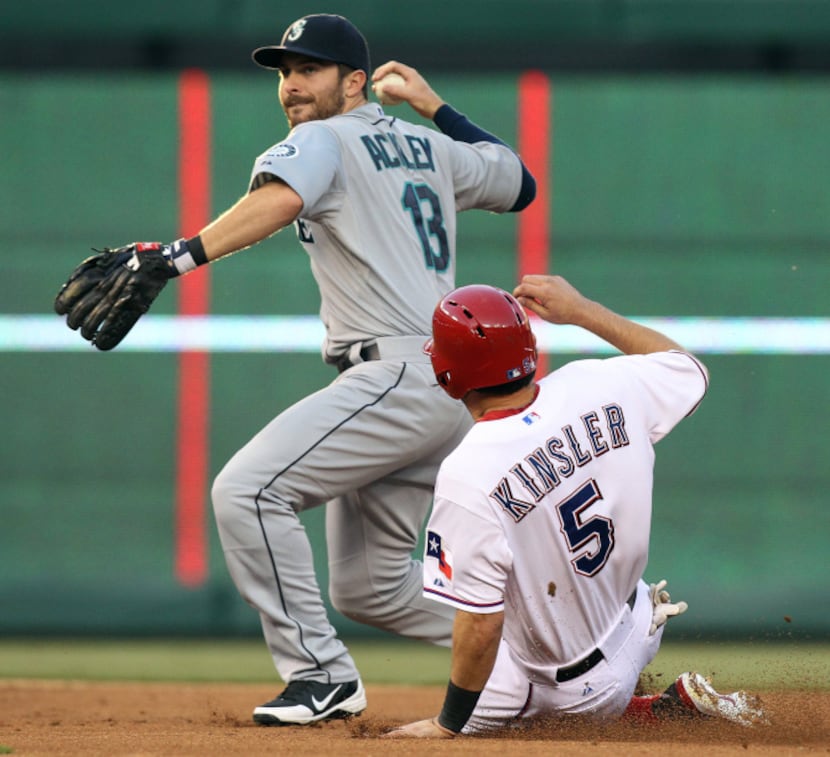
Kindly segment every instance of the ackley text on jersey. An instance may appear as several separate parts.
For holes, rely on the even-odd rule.
[[[544,447],[538,447],[510,468],[509,474],[504,476],[489,496],[494,500],[517,522],[535,507],[534,503],[519,498],[512,493],[511,480],[515,481],[538,502],[561,483],[561,477],[568,478],[580,467],[613,449],[618,449],[628,445],[629,441],[625,428],[625,420],[621,405],[609,404],[601,408],[608,434],[608,441],[603,437],[600,425],[600,414],[593,410],[580,416],[587,438],[587,444],[581,444],[571,424],[562,427],[562,438],[553,435],[545,441]]]
[[[372,135],[363,135],[361,139],[374,163],[376,170],[380,171],[385,169],[402,167],[412,169],[435,171],[432,153],[432,147],[428,139],[410,135],[403,136],[407,146],[401,145],[394,133],[389,132]]]

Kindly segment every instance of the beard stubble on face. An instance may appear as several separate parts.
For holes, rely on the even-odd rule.
[[[315,96],[287,96],[281,103],[289,125],[292,128],[301,123],[318,120],[322,120],[342,113],[345,105],[345,97],[338,83],[337,87],[326,93]]]

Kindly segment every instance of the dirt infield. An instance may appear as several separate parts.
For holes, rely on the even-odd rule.
[[[492,754],[551,755],[590,755],[718,755],[830,753],[830,692],[770,692],[761,694],[772,724],[752,729],[716,722],[674,723],[653,727],[616,725],[604,728],[572,727],[566,732],[542,727],[497,738],[464,737],[449,741],[388,741],[378,736],[394,725],[434,714],[444,692],[440,688],[420,687],[367,686],[370,707],[362,717],[307,727],[261,727],[249,720],[252,707],[271,698],[277,691],[260,685],[108,683],[8,680],[0,682],[0,754],[29,755],[292,755],[411,755]]]

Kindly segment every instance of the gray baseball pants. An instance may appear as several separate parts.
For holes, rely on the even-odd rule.
[[[353,659],[329,621],[314,572],[311,544],[297,513],[325,504],[331,603],[346,616],[400,635],[450,646],[453,609],[422,597],[422,563],[411,556],[431,506],[434,481],[440,462],[455,447],[473,423],[463,404],[448,397],[436,382],[427,356],[413,346],[413,338],[381,341],[381,359],[360,363],[342,373],[327,387],[303,399],[277,416],[233,456],[214,481],[212,493],[217,527],[231,577],[243,598],[259,612],[264,636],[282,681],[304,679],[335,683],[355,680],[359,675]]]

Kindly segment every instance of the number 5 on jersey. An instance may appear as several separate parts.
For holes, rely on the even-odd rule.
[[[614,528],[611,520],[602,516],[596,515],[583,520],[583,513],[594,503],[603,498],[595,479],[590,479],[566,499],[557,505],[562,532],[568,544],[569,551],[576,556],[570,561],[578,574],[589,576],[593,576],[603,568],[614,547]]]

